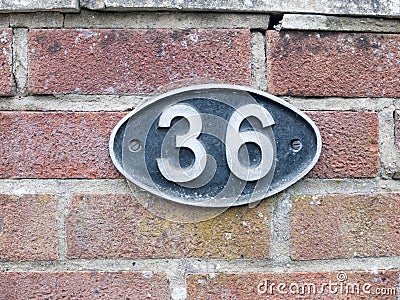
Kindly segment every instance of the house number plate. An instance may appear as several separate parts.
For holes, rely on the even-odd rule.
[[[133,184],[159,197],[183,204],[205,207],[227,207],[252,203],[282,191],[308,173],[316,163],[321,151],[321,137],[315,124],[302,112],[280,99],[264,92],[242,86],[209,84],[182,88],[165,93],[152,99],[141,105],[121,120],[113,130],[110,141],[110,155],[117,169]]]

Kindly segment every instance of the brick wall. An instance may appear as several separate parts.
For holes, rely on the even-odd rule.
[[[282,23],[274,28],[275,20],[268,13],[186,12],[98,12],[87,10],[71,13],[68,4],[61,12],[41,12],[21,13],[10,10],[0,15],[0,129],[0,299],[225,299],[399,299],[400,241],[400,156],[400,20],[384,19],[305,15],[285,15]],[[114,167],[108,154],[108,142],[111,131],[118,121],[146,97],[162,86],[187,79],[193,82],[207,80],[251,86],[280,96],[307,113],[315,121],[321,132],[323,147],[319,162],[305,178],[281,193],[260,203],[256,208],[241,207],[231,208],[211,220],[190,224],[173,223],[156,216],[141,206],[140,199],[146,195],[139,191],[132,192]],[[362,22],[381,26],[361,26]]]

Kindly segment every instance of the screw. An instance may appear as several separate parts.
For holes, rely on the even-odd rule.
[[[295,139],[291,141],[291,147],[293,151],[297,152],[301,150],[302,148],[302,144],[300,140],[299,139]]]
[[[141,145],[139,141],[139,140],[134,139],[129,142],[129,150],[132,152],[136,152],[140,151],[141,147]]]

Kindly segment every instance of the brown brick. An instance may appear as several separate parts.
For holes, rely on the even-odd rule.
[[[277,273],[253,273],[231,274],[214,274],[200,275],[196,274],[187,276],[188,300],[193,299],[199,300],[204,299],[217,299],[226,300],[235,299],[246,300],[269,299],[279,300],[302,299],[346,299],[350,300],[363,299],[377,299],[396,300],[398,292],[397,288],[399,272],[391,270],[374,272],[359,271],[355,272],[351,271],[321,272]],[[381,294],[386,292],[386,296]]]
[[[13,94],[13,86],[12,63],[12,29],[8,28],[0,28],[0,44],[1,48],[0,55],[0,62],[1,66],[0,71],[0,96],[9,96]]]
[[[34,260],[52,260],[57,259],[56,215],[56,201],[54,196],[50,195],[32,195],[16,196],[0,194],[0,260],[5,261]]]
[[[357,177],[361,178],[370,177],[376,177],[377,171],[379,154],[378,149],[378,121],[376,113],[368,112],[310,112],[308,114],[317,125],[321,133],[323,145],[320,159],[309,175],[310,177],[331,178],[338,178]]]
[[[319,96],[367,97],[400,97],[400,55],[399,51],[400,34],[348,33],[326,32],[267,31],[268,47],[268,72],[269,80],[268,89],[270,93],[280,95]]]
[[[349,195],[343,194],[330,195],[298,196],[293,198],[293,204],[291,216],[291,234],[292,258],[298,260],[354,257],[385,256],[400,255],[400,194],[374,194],[370,195],[364,194]]]
[[[232,208],[213,219],[197,223],[186,224],[170,222],[154,215],[148,211],[134,199],[127,195],[75,195],[73,199],[67,220],[67,255],[72,258],[168,258],[195,257],[231,258],[248,257],[268,257],[270,241],[270,205],[268,201],[264,201],[258,206],[252,209],[245,207]]]
[[[0,112],[0,159],[0,178],[117,178],[119,174],[114,167],[108,153],[108,143],[111,130],[125,113],[70,113],[64,112],[60,113],[24,112]]]
[[[116,273],[112,272],[4,272],[0,274],[0,295],[1,299],[19,300],[32,299],[120,299],[169,299],[169,285],[168,280],[164,274],[158,273],[120,272]]]
[[[232,83],[250,85],[250,30],[173,30],[107,29],[85,30],[68,29],[60,30],[50,29],[48,30],[31,30],[29,37],[30,57],[29,70],[29,87],[31,92],[36,94],[71,93],[94,94],[111,94],[146,93],[151,92],[161,86],[178,80],[190,78],[213,78]]]

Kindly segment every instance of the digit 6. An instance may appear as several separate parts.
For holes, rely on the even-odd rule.
[[[268,111],[262,106],[255,104],[249,104],[241,107],[234,112],[230,118],[227,129],[225,142],[227,163],[232,173],[239,178],[246,181],[254,181],[262,178],[267,175],[273,165],[274,154],[274,148],[270,139],[262,133],[257,131],[251,131],[239,132],[240,126],[245,119],[249,117],[256,117],[261,123],[263,128],[274,125],[274,120]],[[246,143],[255,143],[261,148],[261,162],[255,167],[246,166],[239,161],[239,149]]]

